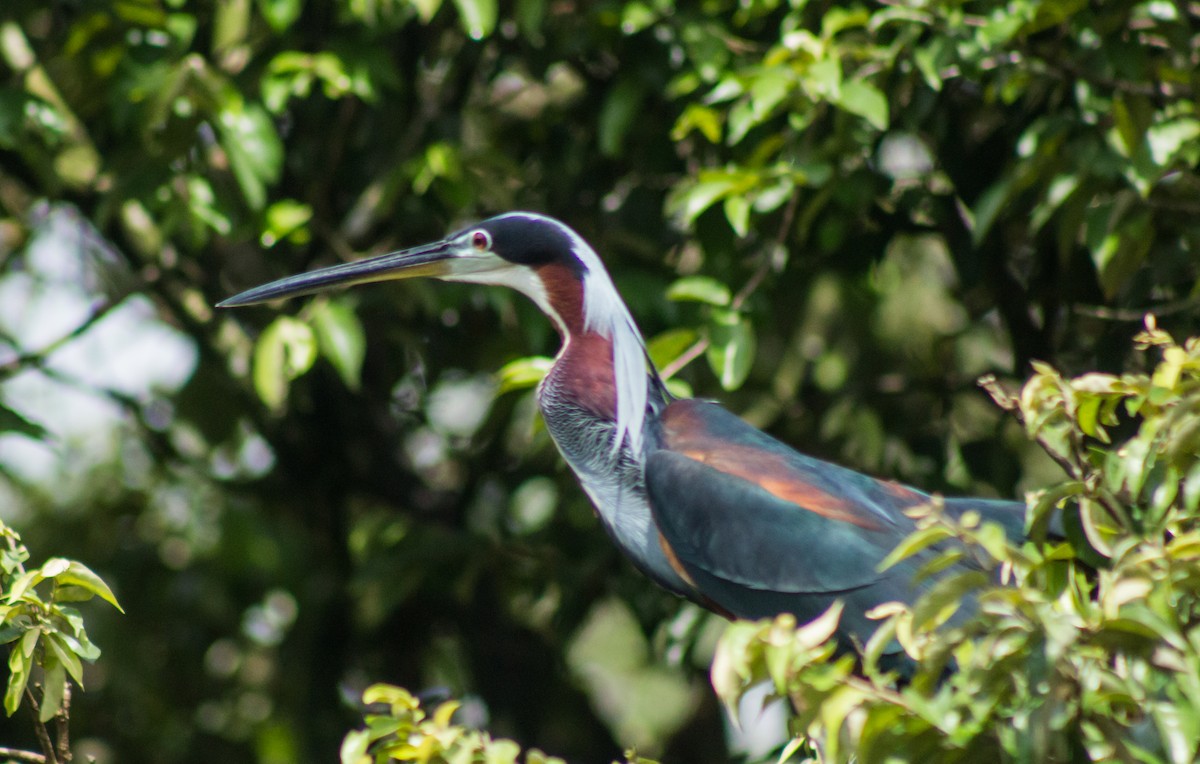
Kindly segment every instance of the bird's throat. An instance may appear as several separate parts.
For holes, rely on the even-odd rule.
[[[583,332],[564,337],[564,345],[548,377],[552,377],[551,383],[556,383],[561,386],[562,394],[578,407],[601,419],[612,421],[616,418],[616,391],[612,340],[594,332]]]

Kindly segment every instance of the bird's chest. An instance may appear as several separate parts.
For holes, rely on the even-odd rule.
[[[582,390],[573,376],[569,382],[557,366],[544,380],[538,392],[539,406],[548,430],[557,447],[595,504],[602,518],[610,525],[617,524],[622,515],[638,514],[638,508],[646,503],[641,460],[630,453],[628,447],[612,448],[617,426],[611,417],[596,411],[597,406]]]
[[[616,426],[611,416],[596,411],[597,406],[577,384],[578,378],[559,363],[547,376],[538,391],[538,401],[548,432],[592,502],[607,532],[638,568],[665,587],[683,595],[689,589],[671,567],[662,550],[645,491],[644,461],[641,454],[633,454],[627,445],[613,450]]]

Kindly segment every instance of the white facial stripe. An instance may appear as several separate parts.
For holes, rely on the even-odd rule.
[[[509,287],[529,297],[556,325],[563,336],[567,336],[567,330],[563,320],[551,304],[543,282],[532,269],[514,264],[490,253],[481,253],[472,255],[463,255],[447,261],[449,273],[440,277],[442,280]]]

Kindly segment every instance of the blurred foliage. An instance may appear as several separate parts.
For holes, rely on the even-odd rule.
[[[71,709],[76,752],[104,762],[329,761],[358,719],[363,688],[384,681],[463,701],[463,723],[578,761],[613,761],[637,734],[647,754],[674,761],[726,761],[727,731],[704,680],[721,622],[654,589],[617,556],[536,420],[530,392],[558,341],[534,307],[504,291],[419,282],[369,288],[326,300],[226,314],[210,306],[239,290],[291,272],[437,238],[463,221],[510,209],[537,209],[567,221],[601,252],[676,391],[721,398],[746,419],[806,451],[933,491],[1008,496],[1061,481],[1061,467],[1104,457],[1071,478],[1087,533],[1068,548],[1109,572],[1185,501],[1152,433],[1136,441],[1137,422],[1166,422],[1120,386],[1078,398],[1069,380],[1148,373],[1145,356],[1128,348],[1147,312],[1176,337],[1197,336],[1197,9],[1188,3],[1043,1],[897,2],[426,0],[118,0],[111,3],[7,0],[0,7],[0,512],[33,546],[83,561],[112,585],[129,614],[89,613],[88,631],[106,650]],[[974,384],[985,373],[1010,388],[1034,372],[1032,360],[1046,362],[1031,399],[1061,401],[1066,417],[1031,418],[1052,458]],[[973,528],[958,528],[968,544],[1061,594],[1077,557],[1046,561]],[[1136,717],[1116,694],[1021,724],[1090,728],[1108,703],[1120,728]],[[632,726],[612,688],[638,688],[657,722]],[[874,717],[896,720],[855,735],[920,726],[913,715],[868,696]],[[964,677],[936,690],[917,681],[902,697],[963,698]],[[587,649],[595,633],[635,650],[637,661]],[[1152,688],[1140,711],[1159,725],[1169,688]],[[27,725],[7,722],[0,740],[36,748]],[[1037,625],[1046,607],[1029,616],[1014,600],[1011,618]],[[1052,661],[1038,669],[1047,677],[1077,677]],[[1113,637],[1131,667],[1146,656]],[[1100,752],[1109,726],[1080,743]]]
[[[0,589],[4,602],[0,608],[0,643],[9,645],[7,686],[4,696],[4,710],[10,718],[25,701],[32,707],[44,756],[50,760],[69,752],[68,718],[72,683],[83,688],[83,661],[94,662],[100,655],[100,649],[88,639],[81,612],[69,603],[84,602],[99,596],[120,611],[120,606],[106,583],[81,562],[53,557],[35,569],[25,569],[31,555],[16,531],[0,522],[4,547],[0,552]],[[53,740],[45,723],[56,720],[56,730]]]
[[[796,731],[824,742],[823,761],[881,762],[920,757],[943,761],[991,760],[1193,762],[1200,750],[1200,569],[1200,452],[1196,442],[1200,412],[1200,339],[1179,345],[1151,320],[1136,339],[1140,350],[1162,356],[1149,373],[1087,374],[1069,380],[1044,363],[1016,397],[997,392],[1000,403],[1022,417],[1029,432],[1060,460],[1070,478],[1029,495],[1031,542],[1005,538],[1003,529],[969,514],[955,522],[932,508],[922,508],[919,529],[897,548],[891,563],[950,538],[958,541],[924,566],[931,573],[969,553],[982,568],[944,578],[911,608],[893,602],[875,609],[882,625],[863,650],[864,678],[855,677],[853,657],[835,657],[828,639],[837,620],[837,610],[798,630],[791,619],[734,625],[725,633],[713,670],[713,684],[729,703],[754,682],[767,677],[797,708]],[[900,689],[877,668],[882,649],[894,638],[920,666],[911,682]],[[961,626],[944,626],[966,595],[978,599],[980,617]],[[1046,527],[1053,514],[1068,513],[1066,538],[1046,540]],[[997,574],[1007,585],[995,585],[986,573]]]
[[[487,734],[452,724],[451,719],[460,706],[456,701],[444,701],[428,717],[418,700],[403,688],[387,685],[372,685],[363,693],[364,704],[384,706],[388,712],[366,715],[366,728],[349,733],[342,745],[341,760],[343,764],[385,764],[390,761],[439,762],[469,764],[516,764],[521,748],[511,740],[491,739]],[[535,749],[528,752],[523,761],[527,764],[564,764],[562,759],[546,756]]]
[[[421,702],[405,689],[392,685],[378,684],[367,688],[363,695],[363,703],[380,712],[365,715],[366,727],[347,734],[341,749],[341,764],[384,764],[391,761],[414,761],[435,764],[515,764],[519,760],[527,764],[565,764],[562,759],[546,755],[536,749],[531,749],[520,759],[521,747],[511,740],[493,739],[485,733],[468,729],[451,721],[461,705],[456,701],[444,701],[430,715],[421,706]],[[625,753],[624,764],[657,764],[651,760],[638,756],[634,749]]]

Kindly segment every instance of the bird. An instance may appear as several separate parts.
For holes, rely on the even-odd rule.
[[[218,304],[224,308],[254,305],[350,285],[422,277],[512,288],[530,298],[552,322],[561,338],[560,350],[536,391],[537,402],[549,434],[594,507],[602,527],[637,570],[667,590],[730,619],[764,619],[790,612],[801,623],[816,619],[837,602],[843,607],[834,636],[838,651],[860,650],[879,624],[868,615],[880,604],[896,601],[911,604],[933,584],[916,573],[932,550],[882,570],[880,564],[917,526],[907,510],[931,504],[932,495],[901,483],[880,479],[800,453],[712,401],[672,396],[649,358],[642,335],[596,251],[570,227],[554,218],[527,211],[497,215],[429,244],[286,277],[245,291]],[[969,511],[1000,525],[1011,540],[1024,536],[1025,503],[1000,499],[944,498],[944,513],[960,518]],[[911,665],[895,640],[885,648],[879,665]],[[975,563],[966,555],[950,569],[967,570]],[[955,617],[971,612],[970,602]]]

